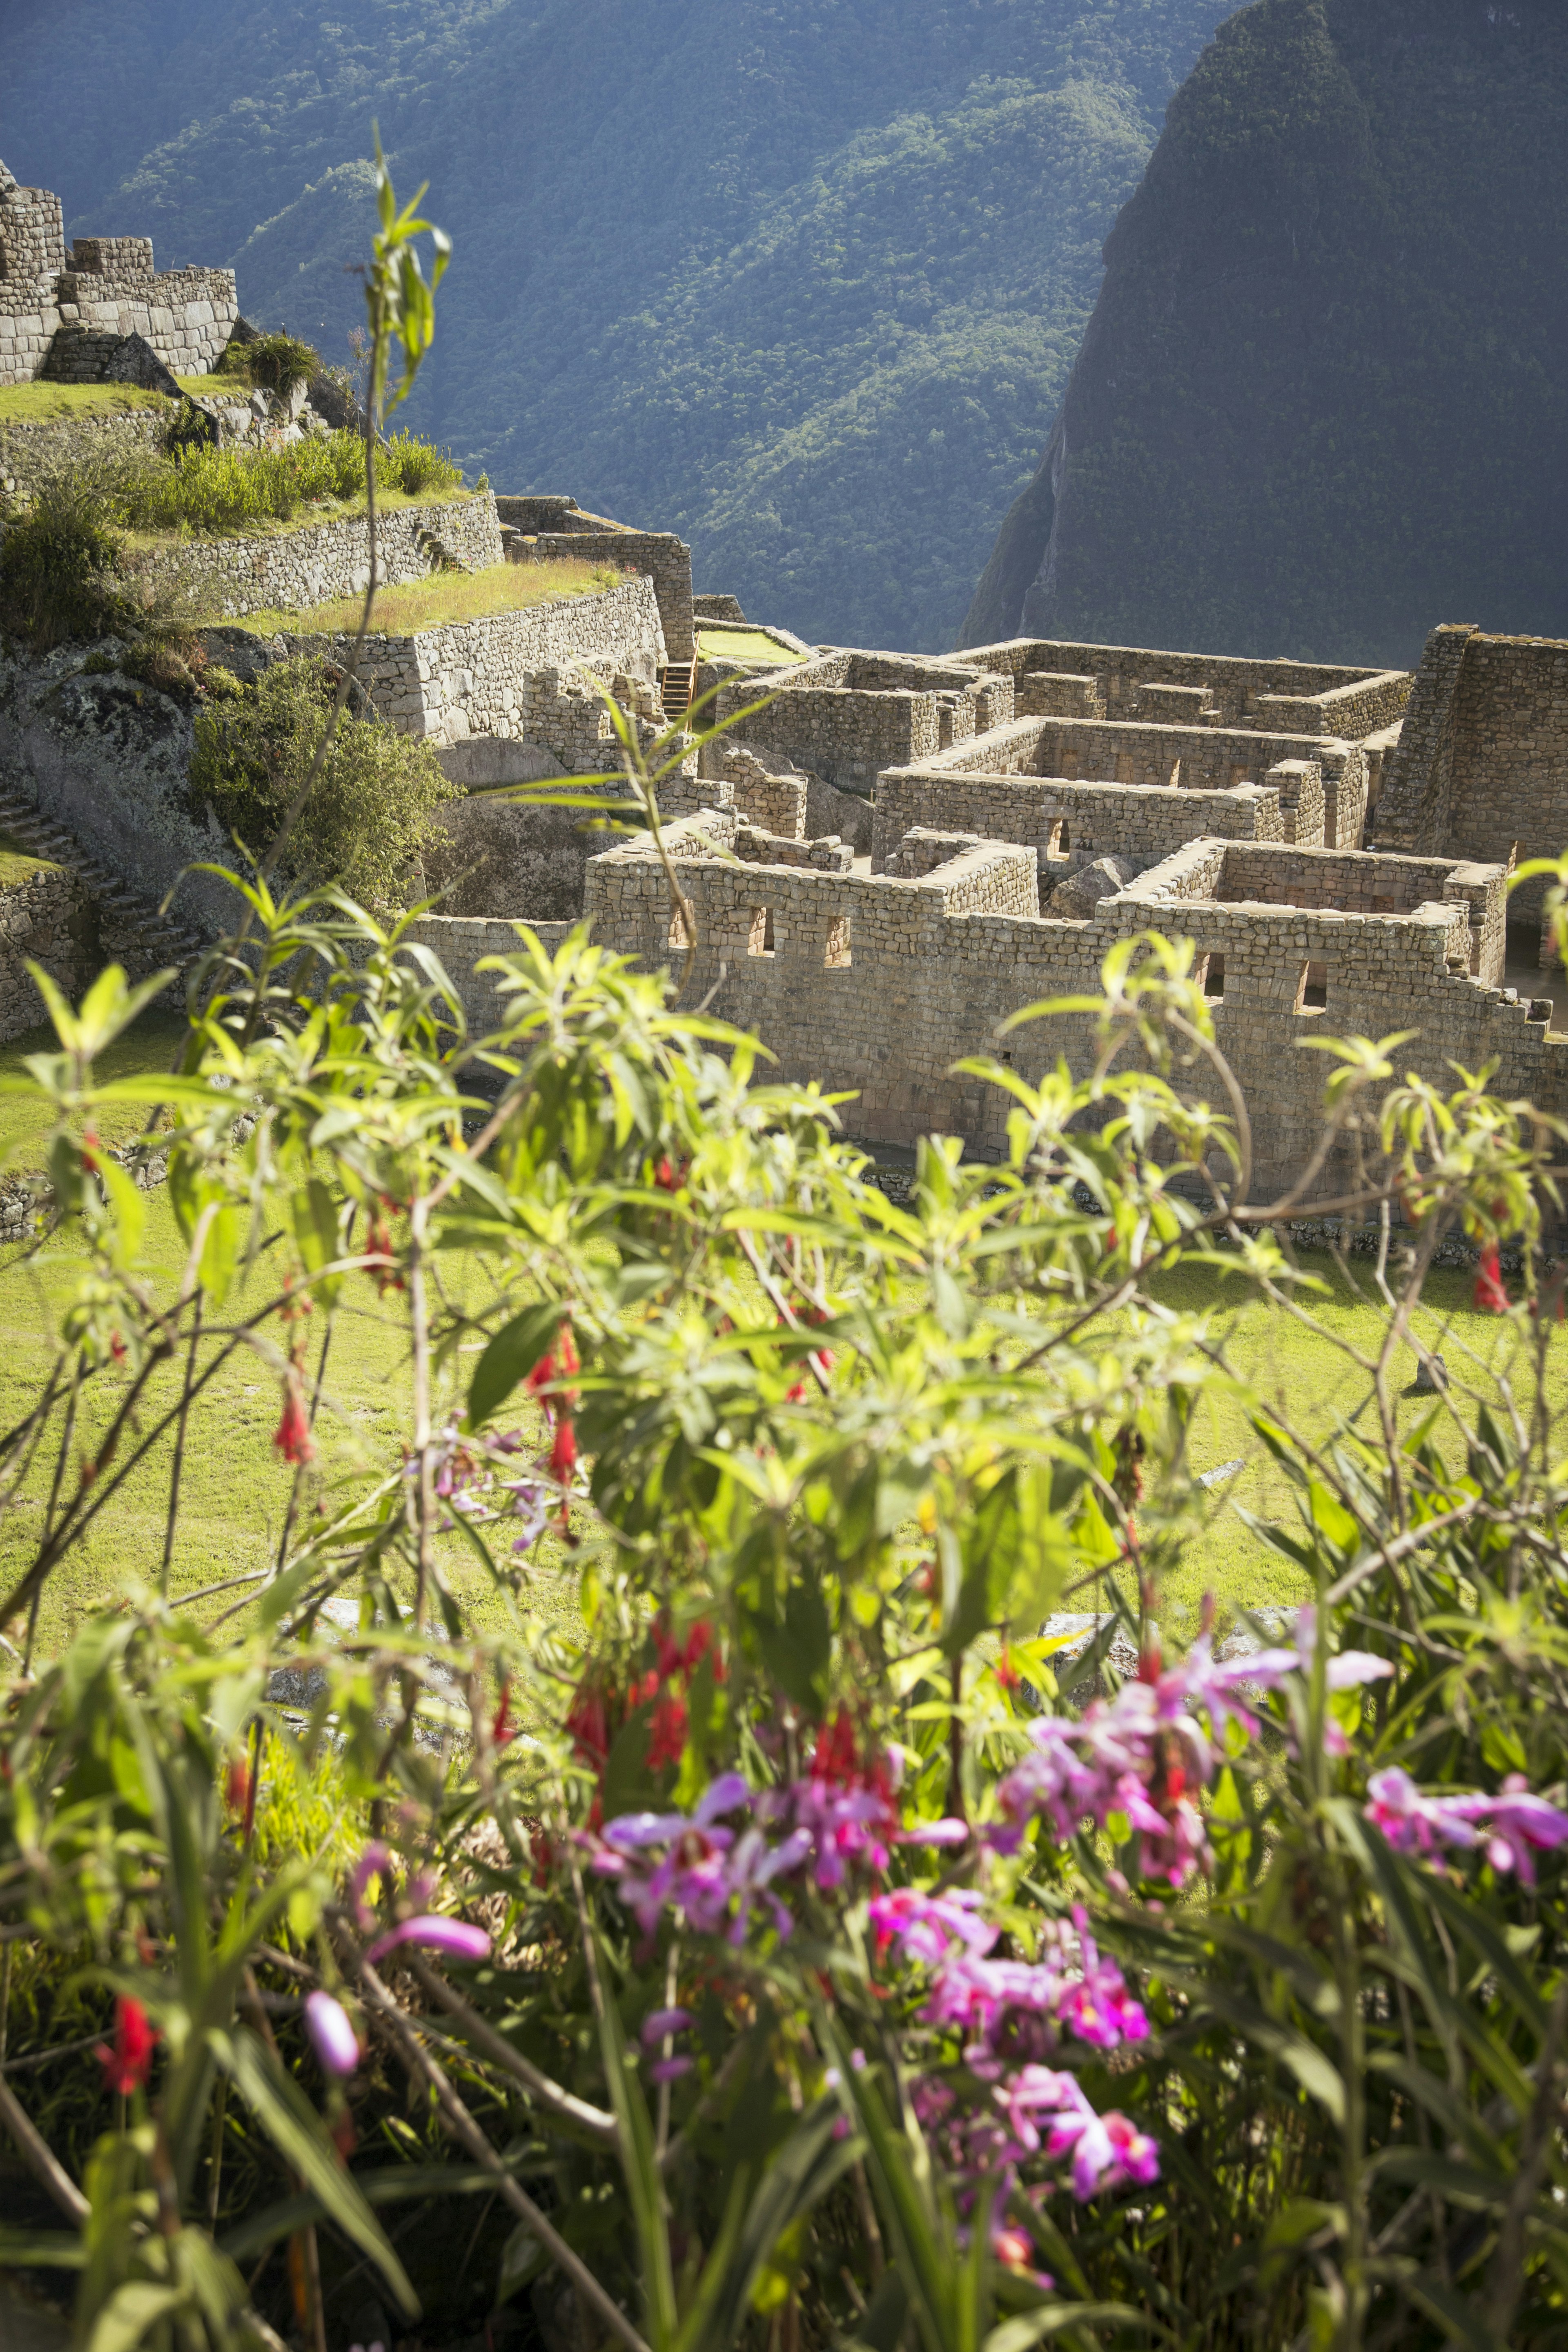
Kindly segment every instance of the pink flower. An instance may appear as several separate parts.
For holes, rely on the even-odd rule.
[[[412,1943],[454,1958],[476,1963],[489,1958],[491,1941],[486,1932],[465,1922],[436,1915],[424,1915],[404,1921],[376,1939],[366,1950],[365,1959],[374,1965],[392,1950]]]
[[[942,1960],[955,1941],[973,1953],[984,1953],[995,1943],[999,1930],[974,1916],[984,1900],[977,1892],[953,1889],[939,1895],[907,1886],[872,1898],[868,1909],[879,1953],[895,1942],[903,1953],[933,1963]]]
[[[1502,1794],[1492,1802],[1488,1859],[1499,1873],[1515,1869],[1524,1885],[1534,1885],[1533,1852],[1553,1850],[1568,1840],[1568,1815],[1530,1792],[1522,1775],[1510,1775],[1504,1782]]]
[[[894,1842],[900,1845],[931,1849],[954,1848],[966,1843],[971,1835],[969,1825],[963,1821],[952,1818],[944,1818],[898,1833]]]
[[[305,1997],[304,2016],[307,2033],[316,2056],[324,2072],[339,2077],[347,2077],[355,2072],[360,2059],[359,2042],[351,2019],[339,2002],[329,1994],[318,1990]]]
[[[1438,1847],[1465,1848],[1485,1843],[1487,1860],[1499,1874],[1516,1872],[1526,1885],[1534,1885],[1534,1853],[1553,1850],[1568,1841],[1568,1815],[1531,1792],[1521,1775],[1510,1775],[1499,1795],[1463,1791],[1426,1797],[1403,1769],[1393,1766],[1369,1780],[1366,1815],[1397,1851],[1429,1855]]]

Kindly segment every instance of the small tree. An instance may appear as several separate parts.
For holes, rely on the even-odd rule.
[[[434,811],[461,793],[443,773],[430,747],[378,720],[342,715],[319,778],[297,818],[286,854],[292,871],[309,885],[335,882],[373,910],[385,910],[407,902],[415,862],[434,834]],[[339,681],[333,667],[319,656],[279,663],[263,672],[254,688],[197,713],[191,773],[191,795],[197,814],[209,807],[226,830],[257,851],[272,837],[318,757]]]

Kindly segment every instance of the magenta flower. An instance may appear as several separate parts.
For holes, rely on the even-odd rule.
[[[689,2055],[674,2055],[655,2063],[648,2070],[648,2077],[653,2083],[661,2084],[678,2079],[693,2069],[696,2061]]]
[[[381,1841],[373,1841],[362,1851],[351,1880],[351,1899],[361,1932],[368,1932],[374,1925],[375,1914],[364,1898],[364,1889],[373,1876],[390,1874],[393,1857],[388,1847]]]
[[[894,1842],[900,1845],[924,1848],[954,1848],[966,1843],[971,1835],[969,1825],[965,1822],[953,1818],[944,1818],[898,1833]]]
[[[339,2002],[328,1993],[317,1989],[306,1996],[303,2011],[306,2031],[313,2051],[324,2072],[342,2079],[355,2073],[360,2058],[359,2042],[350,2017]]]
[[[918,1888],[904,1887],[873,1897],[867,1907],[879,1953],[895,1942],[903,1953],[933,1963],[942,1960],[955,1941],[974,1954],[990,1951],[1000,1931],[974,1916],[984,1901],[977,1892],[953,1889],[937,1895]]]
[[[1530,1791],[1522,1775],[1511,1775],[1504,1781],[1502,1793],[1492,1802],[1488,1859],[1499,1873],[1516,1870],[1523,1885],[1534,1885],[1533,1852],[1553,1850],[1568,1840],[1568,1815]]]
[[[465,1922],[436,1915],[424,1915],[406,1919],[379,1937],[366,1949],[365,1959],[373,1965],[395,1949],[410,1943],[459,1960],[477,1962],[489,1958],[491,1941],[486,1932]]]
[[[1479,1791],[1424,1795],[1404,1769],[1392,1766],[1369,1780],[1366,1815],[1397,1851],[1428,1856],[1440,1847],[1463,1849],[1484,1843],[1488,1861],[1499,1874],[1516,1873],[1525,1885],[1535,1884],[1534,1853],[1555,1849],[1568,1841],[1568,1815],[1531,1791],[1522,1776],[1510,1774],[1496,1797]]]

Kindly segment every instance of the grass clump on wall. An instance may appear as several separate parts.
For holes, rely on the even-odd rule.
[[[308,887],[335,882],[374,914],[387,915],[420,894],[418,856],[433,836],[435,810],[462,793],[445,777],[430,746],[380,721],[345,715],[339,721],[330,754],[292,832],[286,855],[294,875]],[[321,657],[280,661],[261,673],[254,687],[198,710],[189,782],[193,809],[198,819],[209,809],[225,830],[258,858],[268,846],[313,761],[325,729],[339,673]]]
[[[365,447],[359,436],[342,430],[269,447],[190,446],[127,471],[112,499],[118,519],[133,530],[221,532],[291,520],[303,507],[325,501],[363,502],[366,494]],[[386,443],[377,457],[378,488],[414,497],[461,488],[461,470],[440,451],[403,433]]]
[[[37,651],[46,651],[70,639],[101,635],[125,622],[129,606],[129,585],[120,570],[124,542],[109,518],[102,498],[89,480],[61,474],[47,482],[30,508],[10,520],[0,546],[0,627],[25,639]]]
[[[615,589],[631,576],[605,563],[590,563],[581,559],[564,558],[524,565],[504,562],[470,572],[446,572],[378,591],[373,626],[379,635],[400,635]],[[279,634],[337,635],[357,631],[364,601],[357,594],[333,599],[313,608],[255,610],[246,614],[244,626],[258,635]]]
[[[230,341],[217,362],[218,372],[240,377],[253,387],[260,387],[284,399],[301,383],[308,383],[322,372],[321,355],[311,343],[281,331],[260,335],[247,344]]]

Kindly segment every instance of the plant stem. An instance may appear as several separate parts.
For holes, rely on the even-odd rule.
[[[176,1529],[183,1474],[184,1455],[193,1380],[201,1329],[203,1291],[198,1285],[193,1299],[193,1318],[173,1458],[163,1551],[159,1580],[160,1597],[168,1600],[173,1552]]]

